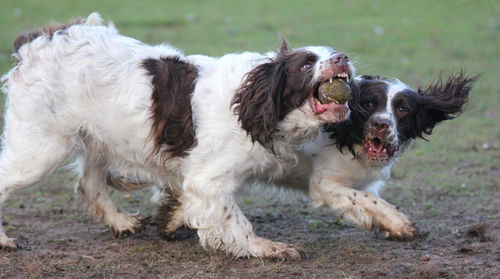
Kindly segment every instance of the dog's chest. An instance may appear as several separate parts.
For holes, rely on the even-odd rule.
[[[275,139],[272,150],[267,149],[259,145],[254,145],[251,155],[253,163],[252,171],[253,175],[251,175],[262,181],[275,181],[284,177],[288,176],[297,164],[298,160],[297,149],[296,145],[278,140]]]
[[[357,170],[352,172],[351,180],[349,183],[349,187],[360,190],[365,191],[376,193],[384,187],[386,182],[390,177],[390,173],[391,165],[383,167],[376,167],[364,166],[357,168]]]

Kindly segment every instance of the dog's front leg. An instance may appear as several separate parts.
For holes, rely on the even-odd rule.
[[[388,203],[374,194],[349,188],[329,177],[313,177],[309,190],[310,196],[315,203],[319,205],[324,205],[329,207],[338,214],[343,216],[346,220],[363,227],[367,229],[378,228],[386,232],[386,237],[403,240],[407,240],[415,238],[417,234],[417,229],[414,223],[394,206]]]
[[[213,176],[209,179],[201,178],[199,174],[198,176],[186,176],[184,183],[184,193],[180,199],[183,207],[183,211],[185,222],[191,228],[196,229],[201,243],[203,247],[215,250],[221,250],[236,257],[251,257],[272,258],[292,260],[296,260],[300,259],[302,251],[289,245],[268,240],[257,236],[253,231],[251,223],[244,215],[234,199],[233,193],[238,184],[238,181],[227,176]]]

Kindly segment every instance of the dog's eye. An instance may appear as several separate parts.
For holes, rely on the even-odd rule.
[[[368,109],[373,108],[375,105],[373,101],[367,101],[363,103],[363,106]]]
[[[397,113],[401,116],[403,116],[407,114],[408,112],[408,108],[404,106],[399,106],[397,109]]]
[[[308,70],[313,66],[309,63],[307,63],[301,66],[301,71],[306,71]]]

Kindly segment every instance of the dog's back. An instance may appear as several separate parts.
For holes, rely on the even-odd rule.
[[[166,175],[164,169],[152,152],[155,143],[149,139],[152,125],[152,77],[142,65],[147,58],[158,59],[165,57],[183,57],[181,52],[167,45],[149,46],[134,39],[119,35],[113,25],[103,26],[98,14],[91,14],[85,22],[78,20],[66,25],[56,25],[27,32],[19,36],[14,43],[15,51],[13,55],[17,63],[2,79],[2,89],[7,95],[7,107],[4,114],[5,124],[2,152],[0,156],[0,206],[10,193],[32,185],[51,172],[74,150],[77,155],[76,168],[80,174],[79,191],[86,196],[88,209],[96,219],[104,218],[109,225],[119,232],[132,231],[140,227],[140,221],[135,217],[124,214],[110,199],[106,184],[105,166],[111,164],[117,169],[138,173],[153,173],[158,177]],[[8,238],[0,223],[0,246],[15,248],[14,242]]]

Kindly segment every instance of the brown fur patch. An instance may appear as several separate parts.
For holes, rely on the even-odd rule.
[[[164,197],[161,201],[156,215],[154,220],[157,225],[157,231],[159,235],[163,238],[167,240],[180,240],[176,233],[177,228],[173,228],[172,222],[177,222],[173,218],[181,208],[181,203],[179,200],[179,195],[173,191],[169,195]],[[180,239],[185,238],[181,236]]]
[[[290,50],[287,44],[284,40],[280,49],[274,58],[265,63],[260,64],[247,74],[241,85],[236,91],[232,101],[234,112],[237,115],[242,127],[250,135],[253,142],[257,141],[268,149],[272,149],[272,135],[279,121],[284,119],[287,114],[304,103],[315,88],[310,88],[310,82],[313,77],[313,73],[309,71],[302,72],[300,69],[303,64],[316,62],[318,58],[314,53],[302,50]]]
[[[113,173],[108,170],[106,175],[106,179],[107,185],[108,185],[120,191],[131,191],[141,189],[148,186],[152,185],[152,183],[150,183],[129,177],[124,176],[114,173]]]
[[[194,90],[195,86],[195,80],[198,76],[198,71],[196,66],[183,61],[177,56],[158,59],[148,59],[143,62],[143,66],[152,77],[153,91],[152,97],[153,103],[151,107],[153,124],[151,135],[155,142],[154,154],[159,153],[163,145],[169,145],[163,152],[162,150],[161,158],[165,161],[172,157],[181,156],[186,155],[186,150],[192,147],[196,144],[192,115],[191,100],[191,94]]]
[[[70,22],[66,24],[62,24],[57,22],[53,22],[48,25],[44,27],[24,32],[18,35],[13,44],[16,53],[24,45],[31,42],[40,36],[45,35],[52,39],[55,32],[59,31],[63,31],[74,25],[82,24],[83,19],[79,18],[80,19],[74,19],[70,20]]]

